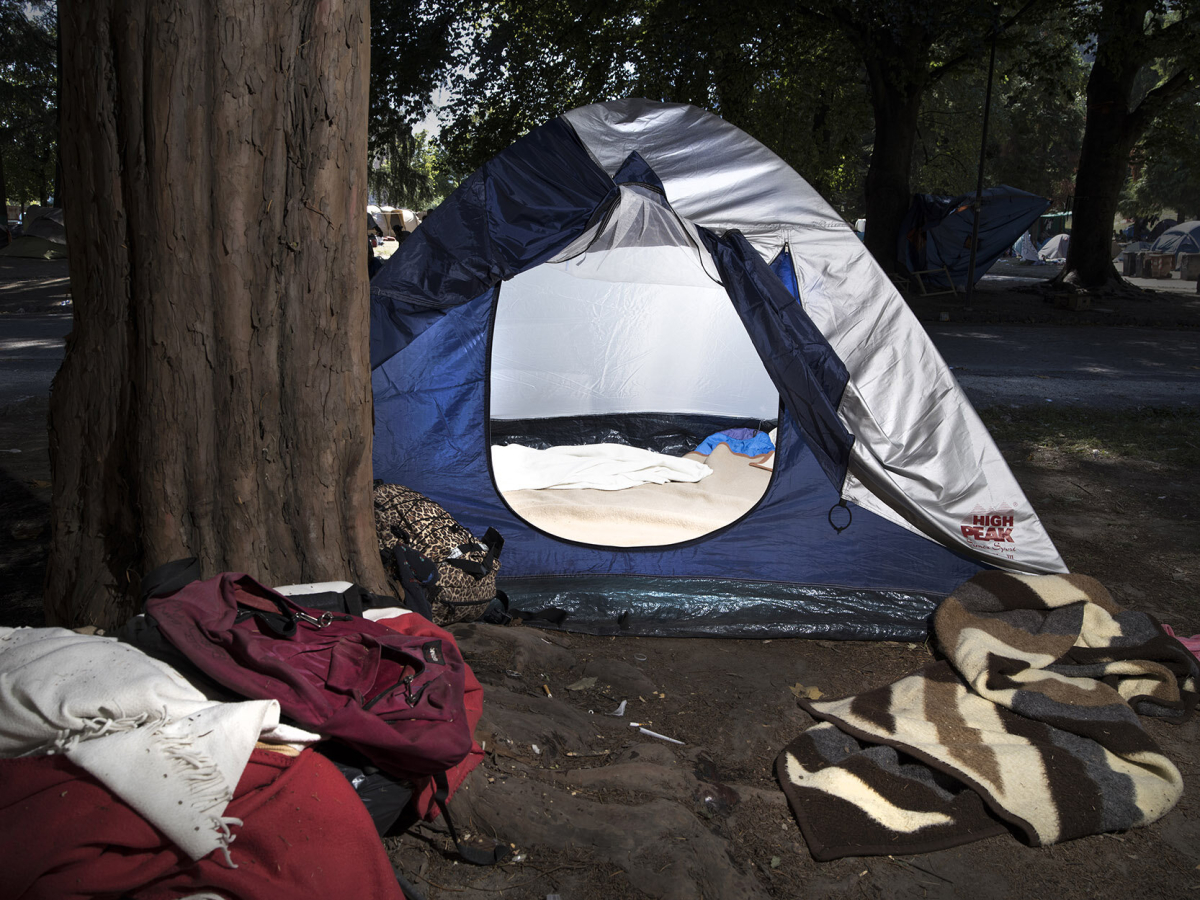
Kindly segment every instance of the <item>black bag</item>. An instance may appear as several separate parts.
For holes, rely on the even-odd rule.
[[[489,528],[481,541],[475,537],[440,505],[419,493],[399,485],[375,482],[374,507],[378,539],[385,570],[403,592],[408,606],[418,612],[422,596],[430,611],[426,616],[440,626],[481,619],[498,596],[495,581],[503,539],[494,528]]]

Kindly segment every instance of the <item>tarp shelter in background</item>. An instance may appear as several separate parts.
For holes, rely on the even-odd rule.
[[[1178,267],[1180,261],[1179,257],[1181,253],[1200,253],[1200,220],[1193,220],[1176,225],[1163,232],[1152,244],[1151,251],[1158,253],[1171,253],[1175,255],[1174,267]]]
[[[956,288],[966,289],[970,263],[971,241],[974,225],[974,194],[946,197],[919,193],[914,197],[901,228],[898,251],[901,264],[911,273],[921,273],[923,283],[930,286],[950,287],[946,275]],[[976,280],[982,277],[996,260],[1027,230],[1050,205],[1048,199],[1004,185],[984,190],[980,214],[975,269]]]
[[[1038,258],[1045,262],[1065,260],[1068,252],[1070,238],[1068,233],[1059,233],[1048,239],[1038,250]]]
[[[982,566],[1034,573],[1063,571],[1063,562],[986,429],[901,295],[848,225],[812,187],[765,146],[721,118],[691,106],[630,99],[578,108],[533,130],[475,172],[405,241],[371,283],[371,366],[375,407],[374,476],[410,487],[436,501],[476,535],[494,526],[506,541],[497,583],[517,610],[563,609],[567,629],[607,634],[720,635],[820,634],[844,638],[911,638],[925,633],[927,618],[945,595]],[[674,543],[620,545],[563,538],[522,518],[496,483],[494,447],[526,434],[553,446],[618,443],[647,448],[646,436],[703,435],[748,423],[764,431],[777,426],[773,466],[764,491],[740,517],[696,538]],[[595,513],[601,500],[578,493],[584,514]]]
[[[25,213],[20,235],[14,238],[8,246],[0,250],[0,255],[13,257],[30,258],[61,259],[67,256],[66,232],[63,221],[63,212],[60,208],[48,207],[33,207]]]

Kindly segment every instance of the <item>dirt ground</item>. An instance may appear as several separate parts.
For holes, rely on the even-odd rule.
[[[817,641],[606,638],[475,624],[454,628],[466,656],[485,688],[485,712],[477,735],[488,755],[451,804],[460,828],[515,844],[513,860],[490,870],[456,862],[442,830],[426,827],[387,841],[393,860],[428,900],[508,897],[589,900],[628,898],[995,898],[1200,897],[1200,718],[1178,726],[1149,720],[1146,728],[1183,772],[1187,789],[1180,804],[1159,822],[1141,829],[1036,849],[1007,836],[921,856],[856,858],[818,864],[810,857],[773,774],[773,759],[812,720],[796,706],[796,692],[814,687],[830,698],[889,682],[933,659],[935,649],[925,644]],[[1097,577],[1125,606],[1150,612],[1186,636],[1200,631],[1200,481],[1197,472],[1139,459],[1039,449],[1037,444],[1012,442],[1000,447],[1071,570]],[[22,449],[0,455],[0,625],[41,625],[40,596],[46,556],[49,486],[43,398],[0,408],[0,449]],[[970,312],[951,306],[958,320],[1095,324],[1087,316],[1114,316],[1114,324],[1200,327],[1200,302],[1182,294],[1103,300],[1112,313],[1074,312],[1033,291],[980,291]],[[29,315],[36,290],[6,283],[0,270],[0,337],[6,315]],[[936,298],[913,303],[922,319],[937,321],[946,301]],[[682,743],[641,735],[631,721]],[[26,313],[17,313],[13,293],[20,290]],[[623,700],[628,704],[624,717],[609,716]]]
[[[1185,775],[1185,796],[1171,813],[1151,826],[1121,834],[1090,837],[1047,848],[1031,848],[1007,836],[921,856],[857,858],[821,863],[811,859],[772,773],[777,752],[813,722],[794,702],[797,685],[837,697],[889,682],[935,658],[926,644],[778,640],[767,641],[599,638],[521,628],[456,626],[457,638],[485,689],[485,713],[478,735],[489,756],[454,802],[463,817],[472,816],[475,830],[515,843],[524,859],[492,871],[465,867],[444,856],[445,837],[429,831],[391,840],[393,858],[430,900],[462,897],[663,898],[998,898],[1198,897],[1200,887],[1200,718],[1178,726],[1147,720],[1148,730]],[[1124,606],[1150,612],[1182,634],[1200,633],[1200,482],[1195,473],[1129,459],[1078,457],[1011,443],[1000,446],[1071,570],[1097,577]],[[684,743],[677,745],[645,737],[629,726],[631,720]],[[625,718],[609,716],[621,700],[629,701]]]

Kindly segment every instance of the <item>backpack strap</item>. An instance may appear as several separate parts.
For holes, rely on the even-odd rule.
[[[460,856],[466,861],[476,865],[489,866],[502,861],[508,857],[510,849],[507,845],[499,844],[490,851],[470,847],[463,844],[458,835],[450,815],[447,803],[449,795],[449,786],[445,771],[432,776],[436,789],[433,797],[445,821],[451,837]]]
[[[497,560],[504,545],[504,539],[495,528],[489,527],[484,536],[482,542],[488,549],[487,554],[481,564],[489,571],[492,569],[493,563]]]
[[[250,618],[256,618],[273,636],[283,638],[289,637],[296,633],[298,617],[284,602],[255,598],[253,603],[238,602],[234,622],[238,623]]]
[[[482,540],[465,543],[453,548],[444,561],[448,565],[458,568],[477,580],[481,580],[491,572],[504,544],[504,539],[495,528],[489,527]],[[465,554],[480,549],[487,550],[483,560],[478,562],[464,558]]]
[[[166,596],[175,593],[187,585],[201,578],[201,568],[196,557],[189,557],[175,560],[159,566],[144,575],[140,581],[141,597],[143,603],[150,598]]]

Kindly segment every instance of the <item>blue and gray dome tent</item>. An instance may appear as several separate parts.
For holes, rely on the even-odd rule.
[[[524,136],[469,177],[414,233],[372,282],[372,377],[375,402],[374,477],[413,488],[436,500],[477,535],[494,526],[506,540],[499,583],[517,609],[566,609],[565,628],[595,633],[755,636],[809,634],[848,638],[918,639],[937,603],[960,582],[987,566],[1034,574],[1065,571],[1062,561],[980,420],[905,303],[850,229],[801,177],[757,141],[710,113],[688,106],[625,99],[575,109]],[[773,472],[755,471],[762,484],[733,519],[686,540],[651,542],[627,535],[587,541],[542,524],[496,485],[492,446],[514,442],[531,446],[617,443],[681,453],[707,434],[741,426],[776,430]],[[564,491],[581,519],[625,492]]]
[[[1194,220],[1174,225],[1162,232],[1155,240],[1151,248],[1152,252],[1169,252],[1175,254],[1174,267],[1178,268],[1180,264],[1180,253],[1200,253],[1200,221]]]

